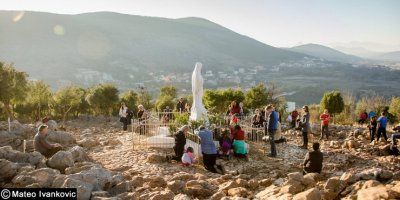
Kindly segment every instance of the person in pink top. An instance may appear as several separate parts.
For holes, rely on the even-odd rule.
[[[323,111],[325,112],[320,115],[321,125],[321,135],[320,140],[322,140],[324,135],[326,136],[326,139],[328,139],[329,135],[329,123],[330,117],[329,113],[327,109],[326,109]]]
[[[182,165],[187,166],[192,166],[195,162],[194,151],[192,147],[188,147],[186,151],[183,155],[181,161],[182,159]]]

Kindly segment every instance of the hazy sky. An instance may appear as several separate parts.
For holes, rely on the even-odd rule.
[[[130,14],[174,18],[193,16],[205,18],[245,35],[249,36],[268,44],[279,47],[290,46],[307,43],[331,44],[338,43],[349,43],[353,41],[365,43],[375,43],[400,47],[400,0],[277,0],[273,1],[269,0],[61,0],[0,0],[0,10],[30,10],[69,14],[99,11],[112,11]]]

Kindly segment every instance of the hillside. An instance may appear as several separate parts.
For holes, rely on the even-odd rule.
[[[245,36],[236,33],[219,25],[204,19],[194,18],[170,19],[129,15],[107,12],[102,12],[73,15],[64,15],[35,12],[25,12],[24,16],[17,22],[12,22],[15,12],[5,11],[0,11],[0,27],[8,27],[0,29],[0,59],[13,62],[23,70],[27,71],[36,77],[44,70],[56,80],[75,73],[77,69],[86,68],[107,72],[118,70],[119,74],[112,74],[115,79],[129,78],[124,75],[139,71],[144,73],[163,70],[174,71],[191,71],[195,62],[200,61],[209,69],[230,69],[258,65],[269,66],[285,61],[302,59],[305,55],[272,47]]]
[[[312,56],[322,58],[326,60],[339,62],[343,62],[350,63],[362,61],[362,58],[344,53],[339,51],[332,48],[321,45],[315,44],[307,44],[298,46],[296,46],[288,49],[295,52],[303,53]]]
[[[373,57],[374,59],[381,60],[389,61],[400,62],[400,51],[395,51],[393,52],[389,52],[380,54]]]
[[[288,50],[273,47],[232,31],[208,20],[194,17],[174,19],[137,16],[107,12],[101,12],[72,15],[65,15],[36,12],[24,12],[0,11],[0,60],[14,63],[17,69],[28,72],[31,79],[40,79],[51,85],[53,89],[70,84],[76,84],[86,87],[105,82],[115,83],[121,90],[134,89],[143,84],[153,95],[158,94],[160,86],[171,84],[178,88],[180,94],[189,93],[191,76],[195,62],[202,62],[206,88],[216,88],[239,87],[246,90],[259,82],[275,82],[285,92],[292,95],[285,97],[291,101],[296,101],[299,105],[307,103],[318,103],[326,90],[348,90],[359,96],[375,94],[390,97],[400,90],[400,71],[382,67],[348,64],[353,59],[358,61],[358,57],[347,55],[329,48],[318,45],[305,45]],[[328,60],[344,62],[332,62]]]

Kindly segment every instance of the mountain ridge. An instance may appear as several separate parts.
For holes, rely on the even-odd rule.
[[[353,63],[354,62],[358,62],[363,60],[363,58],[356,56],[344,53],[340,51],[330,47],[318,44],[310,43],[302,45],[296,46],[287,49],[297,52],[302,53],[303,53],[308,55],[325,59],[330,61],[343,62]]]

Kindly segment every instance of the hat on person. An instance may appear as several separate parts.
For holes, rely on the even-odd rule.
[[[49,127],[45,124],[41,124],[38,128],[39,133],[40,132],[46,128]]]

